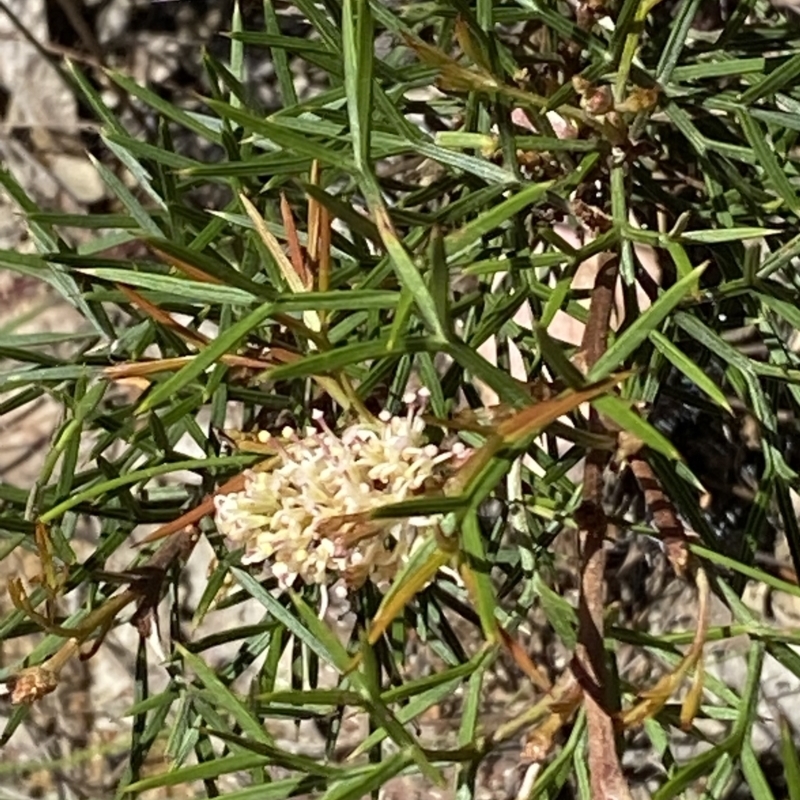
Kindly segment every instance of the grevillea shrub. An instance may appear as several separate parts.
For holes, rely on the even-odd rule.
[[[800,38],[793,12],[759,0],[707,6],[697,0],[415,2],[269,0],[233,7],[223,60],[219,40],[199,55],[206,77],[190,91],[140,84],[123,72],[51,56],[82,103],[95,166],[112,200],[94,213],[70,214],[39,206],[12,169],[0,169],[0,184],[29,229],[28,251],[0,251],[1,268],[49,286],[47,297],[81,321],[70,329],[29,331],[18,316],[0,330],[0,406],[6,434],[41,403],[52,409],[34,480],[0,477],[0,553],[7,590],[0,620],[6,749],[38,739],[36,715],[72,696],[74,670],[96,714],[74,750],[0,759],[0,780],[45,769],[67,786],[86,786],[78,767],[107,753],[106,782],[86,796],[156,796],[173,790],[236,798],[415,796],[457,798],[797,797],[796,710],[774,688],[796,693],[800,676],[792,617],[800,555],[797,516],[798,326]]]

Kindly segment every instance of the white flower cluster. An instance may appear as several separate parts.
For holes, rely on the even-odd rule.
[[[443,463],[466,452],[458,442],[449,450],[425,442],[421,403],[415,403],[417,396],[407,396],[408,414],[402,418],[383,412],[375,423],[358,422],[337,435],[326,426],[319,413],[314,416],[319,428],[308,428],[303,436],[288,427],[278,439],[262,433],[259,438],[274,446],[279,460],[271,471],[248,471],[244,491],[215,497],[217,529],[236,545],[245,547],[244,563],[265,562],[282,587],[289,587],[299,578],[308,583],[324,584],[342,577],[350,588],[360,586],[369,578],[379,585],[392,579],[411,553],[419,531],[437,525],[438,516],[383,520],[370,520],[369,511],[382,506],[410,499],[427,489],[442,486]]]

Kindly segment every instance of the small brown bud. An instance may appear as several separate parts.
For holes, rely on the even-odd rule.
[[[652,110],[658,102],[660,89],[656,87],[652,88],[635,87],[624,101],[617,106],[617,110],[621,112],[632,113],[637,113]]]
[[[10,680],[11,699],[12,705],[30,705],[56,689],[58,684],[58,677],[56,673],[43,666],[36,666],[22,670]]]
[[[607,113],[613,109],[614,103],[611,87],[606,85],[598,87],[593,91],[585,95],[580,103],[591,116],[600,116]]]

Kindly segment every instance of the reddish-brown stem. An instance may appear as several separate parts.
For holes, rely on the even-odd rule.
[[[681,577],[685,576],[690,557],[686,532],[672,502],[666,495],[651,466],[639,452],[628,459],[631,470],[644,494],[645,505],[651,515],[654,527],[658,530],[668,558],[676,573]]]
[[[583,689],[588,731],[588,756],[592,797],[605,800],[630,800],[630,791],[616,751],[614,716],[606,697],[608,679],[603,638],[605,590],[605,558],[604,542],[607,530],[607,520],[602,506],[603,474],[608,455],[606,451],[594,449],[587,452],[584,474],[583,499],[578,516],[580,528],[580,594],[578,614],[578,642],[573,663],[573,674]],[[583,362],[588,372],[606,350],[619,260],[613,256],[606,259],[599,270],[592,294],[588,318],[582,344]],[[604,426],[597,412],[591,408],[589,422],[591,433],[603,433]]]

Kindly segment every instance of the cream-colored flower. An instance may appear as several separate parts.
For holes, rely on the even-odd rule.
[[[248,471],[244,491],[216,497],[216,526],[233,544],[245,547],[244,563],[266,563],[283,588],[292,585],[298,577],[307,583],[327,584],[343,576],[349,586],[359,586],[368,578],[379,584],[391,580],[412,551],[421,529],[430,529],[440,521],[437,515],[396,520],[371,520],[368,513],[378,507],[410,499],[430,486],[442,486],[444,462],[464,453],[463,444],[444,449],[426,442],[420,404],[414,396],[406,398],[410,409],[405,417],[393,416],[384,411],[375,423],[359,422],[348,427],[338,436],[325,425],[320,414],[314,414],[318,427],[307,429],[302,436],[292,429],[284,429],[281,437],[269,439],[278,453],[278,463],[268,472]]]

